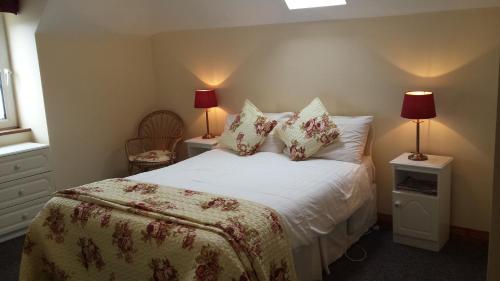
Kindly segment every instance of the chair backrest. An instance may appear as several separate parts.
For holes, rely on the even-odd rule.
[[[138,136],[142,138],[151,138],[155,139],[168,138],[182,138],[184,131],[184,125],[182,120],[176,113],[166,110],[159,110],[161,111],[156,111],[149,114],[143,119],[139,125]]]

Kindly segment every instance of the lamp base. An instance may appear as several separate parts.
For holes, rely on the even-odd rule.
[[[413,153],[408,156],[409,161],[410,160],[415,161],[424,161],[428,160],[428,157],[425,155],[421,153]]]
[[[216,137],[209,133],[204,135],[203,134],[202,139],[212,139]]]

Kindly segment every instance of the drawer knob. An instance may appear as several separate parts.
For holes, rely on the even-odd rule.
[[[20,171],[21,167],[19,164],[15,164],[17,165],[14,165],[14,170],[18,171],[19,169]]]
[[[24,190],[22,189],[18,191],[18,195],[21,196],[25,195],[24,194]]]
[[[25,220],[29,217],[25,214],[23,214],[21,218],[23,219],[21,220]]]
[[[402,206],[400,205],[402,205],[400,201],[396,201],[395,203],[394,201],[394,206],[398,208]]]

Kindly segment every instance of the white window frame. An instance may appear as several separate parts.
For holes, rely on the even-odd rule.
[[[10,63],[9,50],[8,46],[4,19],[3,15],[0,15],[0,76],[6,116],[6,119],[0,119],[0,130],[5,129],[18,127],[17,118],[16,107],[14,97],[14,92],[12,72]]]

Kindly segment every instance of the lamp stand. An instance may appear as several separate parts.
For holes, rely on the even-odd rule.
[[[205,114],[206,112],[206,129],[207,127],[206,134],[201,138],[206,139],[213,139],[214,137],[211,133],[210,135],[209,128],[209,122],[208,113],[208,109],[207,107]]]
[[[416,152],[415,152],[408,156],[408,159],[414,161],[424,161],[428,160],[428,157],[420,152],[420,124],[424,122],[422,121],[421,121],[418,119],[417,118],[416,125]]]

